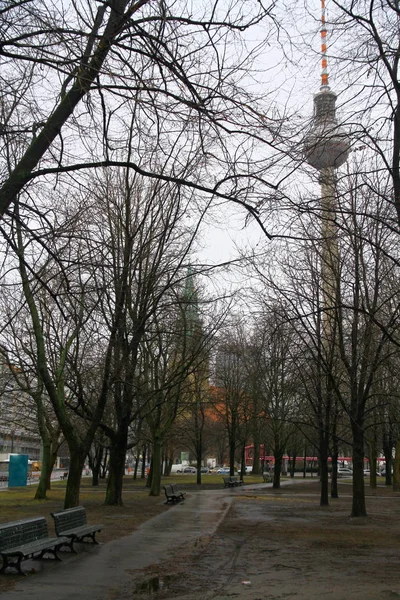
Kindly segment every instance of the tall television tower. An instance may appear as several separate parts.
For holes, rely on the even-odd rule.
[[[321,232],[322,236],[321,253],[321,283],[323,299],[323,308],[325,313],[324,326],[327,342],[334,343],[332,327],[332,320],[336,299],[339,259],[337,237],[337,229],[335,224],[336,208],[336,169],[346,162],[349,152],[349,141],[347,135],[337,122],[335,105],[337,96],[330,88],[328,83],[325,4],[325,0],[321,0],[322,15],[321,30],[321,61],[322,71],[320,91],[314,96],[314,113],[312,125],[304,141],[304,153],[306,161],[318,171],[321,190]]]

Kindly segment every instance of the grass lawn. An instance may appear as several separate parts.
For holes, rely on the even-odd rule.
[[[80,504],[86,507],[89,523],[100,523],[104,524],[104,529],[98,536],[99,541],[106,542],[127,535],[133,531],[142,523],[170,507],[165,504],[164,490],[159,497],[149,497],[149,489],[145,485],[145,480],[139,479],[135,480],[131,477],[125,477],[123,491],[123,506],[104,506],[106,483],[103,479],[98,487],[92,487],[90,478],[83,478],[80,496]],[[50,532],[55,531],[50,513],[55,511],[62,510],[63,506],[66,486],[66,481],[53,481],[51,489],[46,500],[34,500],[36,486],[28,486],[24,488],[13,488],[0,491],[0,519],[1,523],[37,516],[45,516],[48,521]],[[210,474],[203,475],[201,486],[196,485],[196,475],[173,475],[162,479],[162,483],[177,483],[181,489],[186,491],[202,489],[218,489],[222,487],[222,475]],[[260,482],[262,478],[248,476],[245,481],[252,482]]]

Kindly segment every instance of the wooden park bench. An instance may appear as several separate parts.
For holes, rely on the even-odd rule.
[[[185,492],[180,491],[176,485],[170,484],[168,484],[164,486],[163,487],[167,501],[167,503],[171,502],[172,503],[178,502],[182,500],[184,500],[185,494]]]
[[[86,540],[86,538],[91,538],[92,542],[96,544],[98,543],[95,538],[95,534],[103,529],[103,524],[89,525],[87,522],[86,509],[82,506],[67,509],[59,512],[51,513],[55,524],[55,529],[57,536],[68,538],[68,544],[71,550],[74,551],[73,544],[75,542],[82,542]]]
[[[268,483],[272,482],[272,477],[270,473],[269,472],[265,472],[262,474],[264,483]]]
[[[243,485],[243,480],[240,480],[239,477],[235,476],[230,476],[228,477],[223,477],[224,485],[224,487],[235,487],[241,485]]]
[[[25,575],[21,568],[21,561],[32,558],[43,558],[47,554],[51,554],[55,560],[61,560],[57,553],[60,547],[69,544],[68,538],[64,537],[49,537],[48,532],[48,525],[45,517],[38,517],[1,524],[0,525],[0,552],[2,560],[1,574],[9,567],[14,568],[21,574]]]

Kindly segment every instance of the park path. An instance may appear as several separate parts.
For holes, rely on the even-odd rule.
[[[109,598],[122,598],[117,592],[129,584],[131,577],[130,572],[163,562],[170,557],[170,549],[195,542],[199,538],[213,534],[226,514],[238,488],[224,490],[202,491],[190,494],[185,501],[174,506],[146,522],[134,532],[126,537],[97,546],[89,544],[81,545],[78,554],[62,553],[63,562],[53,561],[24,561],[23,566],[25,572],[35,568],[36,573],[27,577],[18,579],[15,589],[0,594],[0,600],[26,600],[32,598],[43,600],[102,600]]]

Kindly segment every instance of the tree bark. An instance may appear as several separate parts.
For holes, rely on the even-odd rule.
[[[241,467],[242,465],[240,476],[240,478],[243,482],[244,475],[246,471],[245,466],[245,442],[243,442],[241,450]],[[253,470],[254,468],[254,462],[253,464]]]
[[[332,460],[331,467],[332,465],[331,482],[331,498],[339,498],[338,491],[338,481],[337,474],[338,458],[339,454],[337,438],[334,437],[333,445]]]
[[[235,463],[235,459],[236,441],[233,435],[230,437],[229,444],[229,460],[230,472],[230,476],[234,476],[235,472],[234,463]]]
[[[294,478],[295,474],[295,470],[296,460],[297,456],[295,452],[292,455],[292,457],[290,465],[290,477],[293,478]]]
[[[123,479],[125,472],[125,468],[127,441],[127,430],[125,431],[119,431],[110,438],[111,443],[109,465],[109,475],[107,483],[107,488],[105,502],[106,505],[123,506],[122,494],[123,484]]]
[[[79,499],[81,479],[86,455],[76,451],[74,448],[70,449],[70,464],[65,498],[64,503],[64,509],[72,508],[79,505]]]
[[[320,506],[329,506],[329,495],[328,491],[329,487],[328,466],[328,458],[327,454],[323,454],[325,455],[320,456],[319,462],[320,472]]]
[[[41,472],[37,489],[36,488],[35,499],[39,500],[42,499],[46,499],[47,496],[47,492],[50,488],[51,473],[53,468],[51,446],[51,441],[49,437],[43,438],[42,436],[42,461]]]
[[[161,488],[161,450],[162,446],[160,436],[156,435],[153,440],[153,447],[151,469],[151,483],[149,495],[152,496],[159,496]]]
[[[253,435],[253,443],[254,447],[253,462],[252,475],[256,475],[260,474],[260,437],[258,434],[258,430],[257,433]]]
[[[364,433],[362,425],[363,424],[352,418],[353,450],[353,498],[351,516],[354,517],[363,517],[367,516],[365,499],[364,478]]]
[[[275,465],[274,469],[273,486],[274,489],[280,489],[280,481],[282,466],[282,456],[278,456],[278,458],[275,454]]]
[[[95,448],[94,456],[89,453],[89,465],[91,469],[92,473],[92,486],[97,487],[99,484],[100,475],[101,471],[101,467],[103,458],[104,450],[102,445],[98,444]]]

